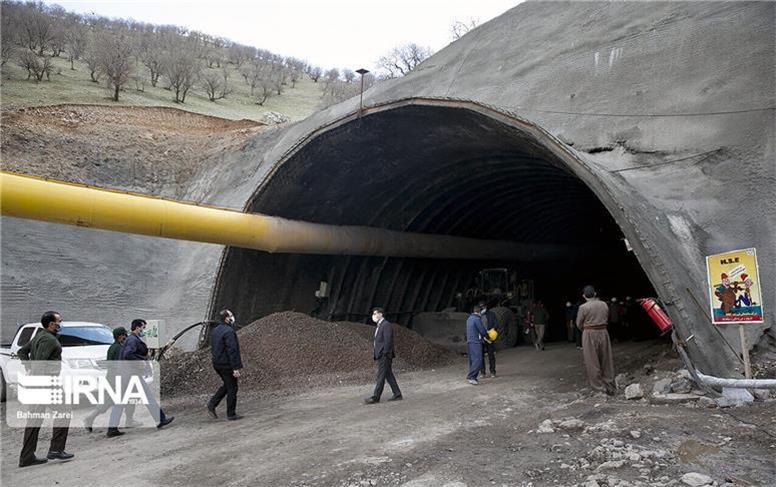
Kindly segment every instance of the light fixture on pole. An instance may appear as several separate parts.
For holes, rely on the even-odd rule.
[[[363,68],[361,68],[356,71],[360,76],[361,78],[360,101],[359,110],[359,117],[360,119],[363,109],[363,102],[364,80],[364,75],[370,72],[369,70]]]

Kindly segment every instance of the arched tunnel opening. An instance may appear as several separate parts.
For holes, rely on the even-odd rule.
[[[231,247],[225,251],[211,303],[211,312],[229,306],[244,324],[277,311],[293,310],[336,321],[365,321],[374,305],[384,307],[388,319],[411,328],[420,313],[462,308],[466,291],[477,286],[481,269],[505,269],[509,287],[533,288],[531,298],[544,302],[551,316],[547,340],[565,339],[565,303],[581,301],[581,287],[593,283],[604,299],[657,295],[636,256],[626,248],[622,231],[596,193],[557,154],[515,123],[466,106],[407,104],[352,117],[313,136],[279,164],[254,195],[246,210],[301,220],[338,225],[359,225],[396,230],[514,241],[532,244],[566,244],[578,250],[557,261],[494,261],[276,254]],[[627,334],[634,339],[656,336],[642,311]],[[325,283],[325,297],[315,297],[321,283]]]

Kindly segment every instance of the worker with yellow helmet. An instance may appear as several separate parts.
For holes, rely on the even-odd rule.
[[[485,355],[488,355],[488,364],[490,371],[489,377],[496,378],[496,370],[495,347],[493,343],[498,337],[496,318],[492,310],[489,310],[486,302],[482,301],[479,304],[481,310],[480,315],[484,327],[487,331],[486,335],[483,335],[482,350],[483,359],[480,374],[485,378],[486,372]]]

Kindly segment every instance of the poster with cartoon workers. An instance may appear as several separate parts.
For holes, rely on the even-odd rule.
[[[727,252],[706,257],[707,273],[710,295],[712,321],[714,325],[752,323],[763,323],[764,317],[756,252],[754,248],[739,250]]]

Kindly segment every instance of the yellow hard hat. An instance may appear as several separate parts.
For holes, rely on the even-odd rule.
[[[485,337],[485,341],[488,343],[493,343],[498,337],[498,331],[492,328],[487,331],[487,337]]]

